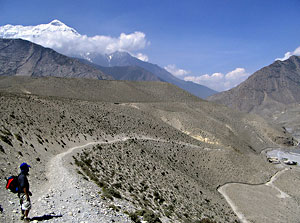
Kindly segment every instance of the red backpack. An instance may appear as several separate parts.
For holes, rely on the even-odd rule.
[[[13,193],[18,193],[18,176],[10,176],[7,180],[6,189],[10,190]]]

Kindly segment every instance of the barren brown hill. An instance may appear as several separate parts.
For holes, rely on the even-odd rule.
[[[112,102],[180,102],[202,101],[202,100],[171,84],[164,82],[141,82],[119,81],[112,81],[108,80],[98,81],[92,79],[70,78],[45,77],[39,78],[19,76],[0,76],[0,90],[8,92],[23,93],[44,96],[48,96],[68,98],[91,101]]]
[[[34,203],[32,213],[39,213],[43,211],[62,215],[60,220],[68,222],[80,221],[97,222],[103,218],[102,222],[135,222],[142,219],[152,222],[238,222],[238,218],[216,188],[228,182],[264,183],[278,170],[266,161],[259,152],[268,147],[287,146],[295,144],[292,137],[281,127],[269,124],[257,116],[234,111],[224,106],[201,100],[167,83],[157,82],[152,83],[77,79],[14,77],[1,77],[0,82],[0,106],[1,116],[0,139],[1,183],[5,183],[4,177],[16,173],[19,163],[25,161],[32,165],[30,180],[33,194],[38,194],[31,199]],[[1,205],[5,211],[0,217],[2,222],[17,222],[13,212],[17,207],[17,202],[13,203],[5,202],[14,199],[13,195],[0,189]],[[69,171],[66,177],[78,180],[69,182],[69,187],[65,189],[64,183],[55,173],[64,174],[65,168]],[[92,203],[89,212],[79,211],[74,207],[85,208]],[[90,215],[95,209],[99,212],[98,219]],[[83,198],[88,200],[87,204],[79,200]],[[75,146],[85,145],[84,149]],[[92,141],[95,145],[86,145]],[[56,222],[54,218],[48,222]]]

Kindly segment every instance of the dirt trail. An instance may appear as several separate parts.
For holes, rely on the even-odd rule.
[[[50,160],[47,169],[47,175],[48,181],[40,188],[35,190],[38,192],[32,197],[33,207],[32,213],[29,214],[35,220],[47,220],[50,222],[111,222],[131,222],[126,214],[119,213],[117,214],[106,206],[99,198],[100,195],[96,192],[100,190],[92,182],[80,180],[77,174],[73,171],[68,170],[66,167],[66,162],[68,155],[69,155],[76,151],[89,146],[99,144],[109,144],[128,140],[128,137],[122,137],[122,138],[105,141],[91,142],[84,145],[73,147],[66,151],[57,155]]]

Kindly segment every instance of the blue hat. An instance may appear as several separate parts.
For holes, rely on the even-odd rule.
[[[22,163],[20,166],[20,169],[23,170],[29,170],[29,167],[32,167],[26,163]]]

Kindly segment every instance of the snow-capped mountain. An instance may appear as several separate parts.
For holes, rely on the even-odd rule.
[[[79,36],[81,35],[74,29],[66,25],[58,20],[54,20],[48,24],[42,24],[35,26],[10,25],[10,24],[0,27],[0,37],[5,38],[20,38],[30,40],[33,38],[37,38],[41,36],[41,35],[54,34],[60,34]]]
[[[79,53],[75,51],[77,49],[73,50],[74,46],[79,38],[82,36],[74,29],[66,25],[58,20],[54,20],[48,24],[42,24],[34,26],[10,25],[10,24],[0,27],[0,37],[3,38],[18,39],[18,38],[30,41],[37,44],[41,45],[45,47],[51,48],[63,54],[71,56],[75,56]]]

